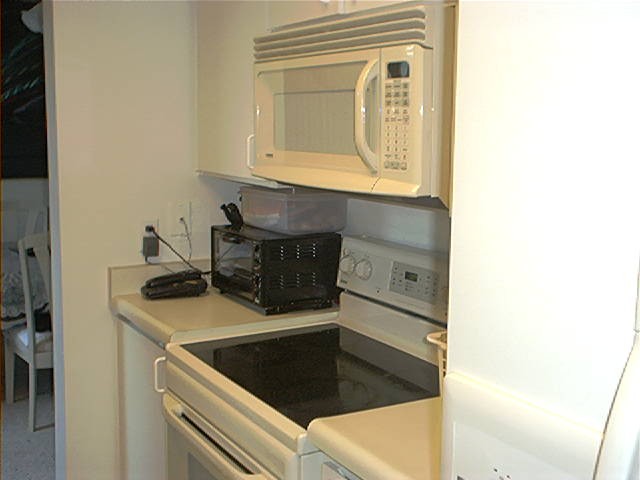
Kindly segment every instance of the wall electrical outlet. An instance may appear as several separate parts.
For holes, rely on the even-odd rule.
[[[155,257],[159,257],[159,240],[156,236],[146,230],[143,235],[142,254],[145,258],[147,260]]]
[[[148,226],[152,226],[155,231],[159,233],[159,220],[157,219],[148,219],[141,222],[141,226],[139,232],[142,236],[142,247],[140,251],[141,254],[149,264],[159,261],[160,257],[160,252],[159,241],[156,237],[149,233],[146,229]]]
[[[192,229],[191,214],[191,201],[182,201],[180,202],[170,202],[168,205],[167,231],[169,236],[174,237],[187,237],[185,226],[191,234]]]

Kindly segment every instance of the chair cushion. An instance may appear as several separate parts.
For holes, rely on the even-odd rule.
[[[36,349],[36,353],[40,353],[50,351],[53,349],[52,340],[52,331],[47,331],[45,332],[35,332]],[[11,336],[14,341],[19,343],[26,348],[29,344],[29,338],[26,326],[15,328],[5,333]]]

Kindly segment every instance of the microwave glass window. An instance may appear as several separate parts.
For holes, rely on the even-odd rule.
[[[277,150],[350,155],[357,155],[354,140],[354,108],[355,94],[354,89],[365,62],[350,63],[283,70],[263,73],[261,77],[266,82],[273,93],[274,137],[274,145]],[[375,139],[375,135],[369,132],[368,137]],[[376,95],[372,88],[371,95]]]
[[[392,62],[387,64],[387,78],[409,78],[410,68],[409,63],[405,61],[399,62]]]

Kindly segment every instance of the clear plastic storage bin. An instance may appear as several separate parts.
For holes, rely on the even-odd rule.
[[[296,188],[272,189],[249,186],[240,188],[242,199],[242,213],[245,223],[252,226],[285,234],[298,234],[335,232],[343,229],[346,221],[346,198],[339,194],[295,187]]]

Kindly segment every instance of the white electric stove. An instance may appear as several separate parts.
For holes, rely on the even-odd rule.
[[[167,349],[166,392],[163,398],[164,413],[169,427],[169,478],[177,480],[245,479],[318,480],[325,478],[356,478],[317,449],[307,437],[307,428],[314,419],[348,414],[439,396],[437,352],[424,341],[425,335],[446,327],[447,277],[448,258],[439,254],[371,239],[344,237],[337,285],[345,289],[336,318],[319,321],[306,319],[264,322],[252,330],[216,336],[195,342],[168,344]]]

